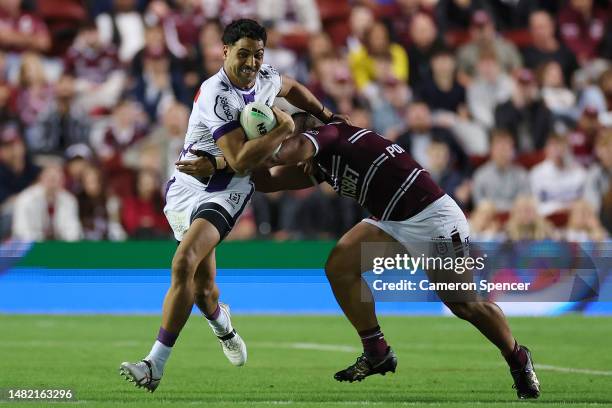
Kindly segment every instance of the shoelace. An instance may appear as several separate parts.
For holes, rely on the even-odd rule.
[[[237,340],[237,338],[235,335],[234,337],[230,339],[223,342],[227,348],[231,351],[239,351],[240,349],[240,344]]]
[[[359,374],[364,374],[370,369],[370,365],[368,361],[366,356],[362,354],[362,355],[358,357],[355,363],[349,370]]]

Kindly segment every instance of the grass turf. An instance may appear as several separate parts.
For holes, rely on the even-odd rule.
[[[153,395],[138,389],[118,376],[118,367],[121,361],[139,359],[147,353],[157,332],[159,316],[60,316],[0,315],[0,388],[71,388],[79,402],[63,403],[23,403],[28,406],[147,407],[182,407],[188,405],[215,407],[261,407],[277,405],[293,407],[409,406],[474,407],[524,406],[531,403],[517,401],[507,369],[498,352],[470,325],[455,318],[433,317],[382,317],[381,324],[399,359],[398,371],[393,375],[369,377],[362,383],[338,383],[331,378],[334,372],[352,363],[359,353],[359,342],[350,326],[343,318],[334,316],[236,316],[232,319],[249,346],[249,361],[243,369],[230,366],[202,318],[194,315],[183,332],[169,361],[160,387]],[[550,367],[538,371],[544,394],[535,404],[546,406],[612,406],[612,318],[588,318],[580,316],[566,316],[557,318],[511,318],[515,335],[533,350],[535,362]],[[596,373],[558,371],[553,367],[592,370]]]

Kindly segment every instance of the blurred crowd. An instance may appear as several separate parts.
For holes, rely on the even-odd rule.
[[[172,233],[162,213],[164,187],[181,149],[193,98],[201,82],[217,72],[223,63],[221,35],[224,25],[236,18],[256,18],[269,30],[264,61],[305,84],[333,111],[348,114],[356,125],[369,128],[406,148],[469,215],[473,240],[566,239],[576,241],[607,239],[612,230],[612,7],[607,0],[0,0],[0,239],[77,240],[169,239]],[[339,197],[326,185],[300,191],[257,195],[228,239],[317,239],[338,237],[366,215],[353,201]]]

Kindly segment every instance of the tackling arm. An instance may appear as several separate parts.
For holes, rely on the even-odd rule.
[[[303,168],[296,166],[277,166],[270,169],[265,169],[259,170],[253,173],[253,179],[257,191],[266,193],[287,190],[296,190],[310,187],[316,184],[310,176],[306,175]]]

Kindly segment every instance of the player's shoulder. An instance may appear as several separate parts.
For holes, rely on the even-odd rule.
[[[271,65],[267,64],[262,64],[258,74],[261,79],[267,80],[271,80],[275,78],[276,77],[280,77],[280,73]]]
[[[226,94],[228,95],[232,94],[232,86],[227,76],[223,74],[220,69],[220,71],[210,77],[203,82],[200,88],[200,92],[205,92],[208,94],[213,94],[217,95],[222,94]]]

